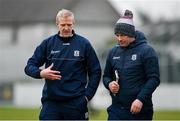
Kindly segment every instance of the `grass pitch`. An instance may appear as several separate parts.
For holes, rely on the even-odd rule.
[[[0,107],[0,120],[38,120],[40,109],[36,108],[23,108],[7,107]],[[180,120],[180,110],[178,111],[155,111],[153,120]],[[91,110],[90,113],[90,120],[107,120],[107,112],[104,110]]]

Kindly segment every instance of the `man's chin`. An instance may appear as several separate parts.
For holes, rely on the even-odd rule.
[[[65,38],[72,37],[72,35],[67,34],[69,35],[63,35],[61,36]]]
[[[128,46],[126,45],[124,45],[120,44],[120,48],[121,46],[123,48]]]
[[[69,36],[61,36],[65,38],[71,37]]]

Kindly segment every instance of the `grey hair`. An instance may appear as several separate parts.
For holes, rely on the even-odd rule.
[[[61,9],[60,12],[59,10],[56,16],[56,24],[58,24],[59,17],[60,18],[65,18],[72,17],[73,21],[74,19],[74,14],[69,10],[65,9]]]

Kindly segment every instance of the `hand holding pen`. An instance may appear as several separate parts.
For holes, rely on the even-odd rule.
[[[119,89],[119,84],[118,83],[119,79],[118,72],[119,71],[115,70],[115,74],[116,80],[109,83],[109,88],[111,92],[112,92],[115,97],[117,92],[118,94]]]

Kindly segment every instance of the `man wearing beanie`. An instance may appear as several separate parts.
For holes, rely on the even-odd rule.
[[[108,120],[152,120],[153,114],[152,94],[160,83],[159,74],[159,68],[158,59],[157,55],[155,51],[147,42],[146,38],[142,32],[135,31],[135,27],[133,21],[133,14],[130,10],[126,10],[123,16],[119,19],[115,25],[114,31],[118,41],[118,44],[113,47],[110,51],[107,58],[103,78],[103,82],[105,86],[109,91],[112,99],[112,104],[107,108],[108,116]]]

